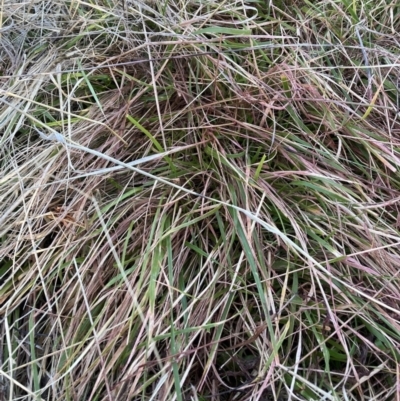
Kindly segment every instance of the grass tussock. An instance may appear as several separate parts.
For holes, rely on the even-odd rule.
[[[394,1],[194,1],[3,1],[0,6],[0,400],[178,400],[345,400],[400,400],[400,254],[399,209],[400,191],[399,52],[400,10]]]

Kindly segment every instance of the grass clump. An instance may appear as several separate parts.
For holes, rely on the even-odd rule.
[[[172,2],[50,1],[17,3],[4,0],[0,15],[0,206],[0,298],[1,306],[0,399],[14,400],[399,400],[399,316],[400,270],[398,202],[400,198],[399,162],[399,47],[400,13],[394,2],[334,2],[190,1]]]

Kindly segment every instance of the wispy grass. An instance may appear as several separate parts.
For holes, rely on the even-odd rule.
[[[400,307],[399,136],[400,8],[392,1],[249,2],[223,1],[140,2],[95,0],[88,2],[16,2],[6,0],[1,4],[0,23],[0,319],[0,400],[310,400],[400,400]]]

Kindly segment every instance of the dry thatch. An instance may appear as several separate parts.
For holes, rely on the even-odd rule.
[[[0,6],[0,281],[0,400],[13,400],[379,400],[400,400],[399,346],[400,242],[398,208],[400,194],[399,165],[399,44],[395,34],[400,30],[399,8],[392,2],[298,2],[191,1],[187,2],[35,1],[18,2],[6,0]]]

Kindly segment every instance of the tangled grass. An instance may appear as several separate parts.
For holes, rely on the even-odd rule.
[[[147,2],[94,0],[82,1],[2,1],[0,8],[0,400],[160,400],[327,400],[400,400],[400,215],[400,127],[399,116],[400,64],[400,6],[392,1],[272,1],[202,0]]]

